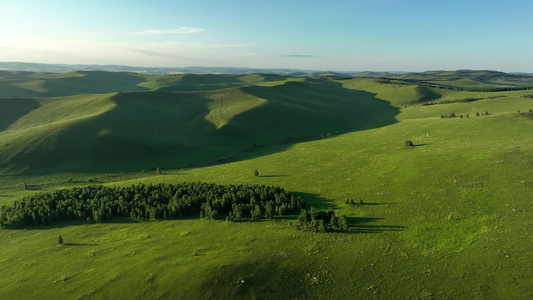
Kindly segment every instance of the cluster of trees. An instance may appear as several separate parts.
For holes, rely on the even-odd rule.
[[[306,206],[304,202],[300,197],[295,197],[280,187],[260,185],[221,185],[197,182],[195,183],[165,184],[139,184],[126,187],[107,187],[101,185],[59,190],[47,193],[39,193],[14,202],[12,206],[1,206],[0,211],[0,223],[16,228],[32,225],[48,224],[66,220],[86,220],[90,222],[101,222],[116,217],[124,217],[139,220],[174,219],[199,214],[203,217],[216,219],[220,214],[228,214],[228,218],[235,221],[249,219],[272,218],[276,215],[295,214]]]
[[[500,92],[511,91],[530,90],[533,88],[529,86],[514,86],[502,87],[494,86],[476,87],[472,87],[450,86],[442,86],[444,87],[439,87],[445,89],[450,89],[456,91],[478,92]]]
[[[441,118],[454,118],[458,117],[463,118],[465,117],[465,115],[457,115],[454,113],[449,114],[451,115],[441,115]],[[489,113],[487,110],[485,113],[482,113],[476,112],[476,116],[490,115],[493,113]],[[470,116],[471,115],[467,114],[466,113],[466,118],[469,118]]]
[[[451,113],[448,115],[441,115],[441,118],[454,118],[458,117],[455,113]],[[463,118],[463,115],[460,115],[461,118]]]
[[[460,103],[465,103],[472,102],[480,100],[490,99],[503,98],[508,96],[503,95],[499,95],[497,96],[488,97],[480,98],[471,98],[459,99],[441,100],[437,102],[430,102],[422,104],[422,106],[428,106],[440,104]]]
[[[533,89],[533,87],[529,86],[489,86],[477,87],[459,86],[451,85],[447,84],[437,83],[433,81],[428,82],[428,81],[416,79],[408,79],[383,78],[375,80],[379,83],[385,84],[404,85],[417,85],[425,87],[442,89],[458,91],[477,92],[497,92],[510,91],[529,90]],[[454,80],[458,80],[461,78],[448,78],[447,81]]]
[[[527,98],[533,98],[533,94],[525,94],[527,95],[523,95],[522,97]]]
[[[342,231],[348,229],[348,223],[347,218],[343,215],[336,215],[332,209],[324,210],[318,210],[313,207],[310,210],[302,209],[298,218],[298,223],[297,227],[306,230],[314,231],[319,232],[338,231]]]

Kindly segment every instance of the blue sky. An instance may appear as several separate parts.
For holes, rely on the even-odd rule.
[[[283,0],[258,1],[250,0],[124,1],[120,0],[64,1],[8,1],[0,0],[0,61],[12,61],[81,64],[114,64],[138,66],[157,66],[180,67],[197,65],[263,68],[292,68],[349,71],[393,71],[398,70],[409,71],[470,69],[533,72],[533,34],[530,15],[533,10],[533,1],[453,0],[443,1],[421,0]]]

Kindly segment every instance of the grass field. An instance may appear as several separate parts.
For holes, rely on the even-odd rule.
[[[31,139],[50,128],[70,130],[53,154],[76,135],[98,134],[103,130],[145,146],[162,144],[167,138],[200,146],[189,154],[201,163],[226,154],[229,148],[244,149],[257,140],[259,146],[225,159],[222,163],[190,168],[165,168],[162,175],[139,171],[145,162],[134,160],[135,172],[121,172],[116,169],[124,163],[108,158],[106,167],[66,166],[51,173],[48,168],[27,167],[46,172],[41,175],[7,169],[0,181],[0,204],[7,204],[31,193],[88,184],[129,185],[133,183],[197,181],[278,185],[303,198],[311,206],[322,208],[332,207],[349,217],[350,230],[340,233],[314,233],[295,230],[290,224],[296,217],[241,223],[194,219],[167,221],[135,222],[125,219],[100,224],[70,223],[20,230],[0,230],[1,299],[30,298],[106,299],[111,298],[230,299],[532,299],[533,239],[529,233],[532,223],[530,204],[533,186],[533,144],[531,137],[533,99],[521,97],[531,91],[483,93],[434,89],[413,85],[397,86],[363,78],[346,80],[307,80],[262,86],[255,85],[195,93],[142,92],[41,99],[0,100],[0,107],[11,108],[12,119],[2,118],[0,138],[18,147],[37,147],[34,142],[15,144],[24,138]],[[480,101],[427,105],[423,103],[480,97]],[[173,165],[166,155],[147,161],[161,167]],[[344,202],[349,198],[362,199],[366,205],[352,207]],[[158,105],[152,106],[143,101],[147,94]],[[452,112],[465,118],[440,118]],[[403,143],[410,139],[415,146],[407,149]],[[62,247],[57,244],[59,234],[66,240]],[[109,156],[102,150],[95,162]],[[68,105],[85,105],[83,112]],[[23,182],[30,188],[24,191],[18,183]],[[138,118],[140,110],[150,117]],[[182,106],[175,107],[177,95]],[[39,149],[27,159],[44,151]],[[475,116],[488,110],[489,115]],[[204,141],[216,133],[214,140]],[[201,152],[212,146],[212,152]]]

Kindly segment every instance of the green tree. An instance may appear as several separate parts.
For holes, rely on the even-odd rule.
[[[259,173],[257,169],[254,170],[254,175],[255,177],[259,177]]]
[[[343,230],[347,230],[348,228],[348,222],[346,217],[344,216],[346,215],[341,215],[340,218],[340,229]]]
[[[263,216],[260,205],[255,205],[254,211],[253,209],[251,212],[251,216],[253,221],[254,220],[261,219]]]
[[[62,245],[64,242],[64,241],[61,235],[59,235],[58,240],[58,244]]]

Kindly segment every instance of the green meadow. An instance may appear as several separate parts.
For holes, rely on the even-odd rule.
[[[139,183],[210,182],[220,184],[260,184],[280,186],[306,202],[309,208],[332,209],[348,217],[349,229],[343,232],[316,233],[295,229],[296,215],[266,220],[235,222],[194,217],[179,220],[141,221],[120,218],[101,223],[74,221],[18,229],[0,228],[0,299],[445,299],[533,299],[533,248],[531,199],[533,195],[533,99],[531,90],[491,91],[437,88],[426,85],[431,80],[461,87],[495,86],[487,74],[424,74],[405,85],[368,78],[349,79],[332,77],[292,78],[273,75],[176,75],[152,76],[126,73],[78,72],[64,74],[12,73],[0,75],[0,205],[7,205],[33,194],[86,185],[128,186]],[[506,82],[508,87],[524,87],[518,80]],[[363,205],[348,205],[349,198],[363,201]],[[58,244],[59,234],[65,242]]]

